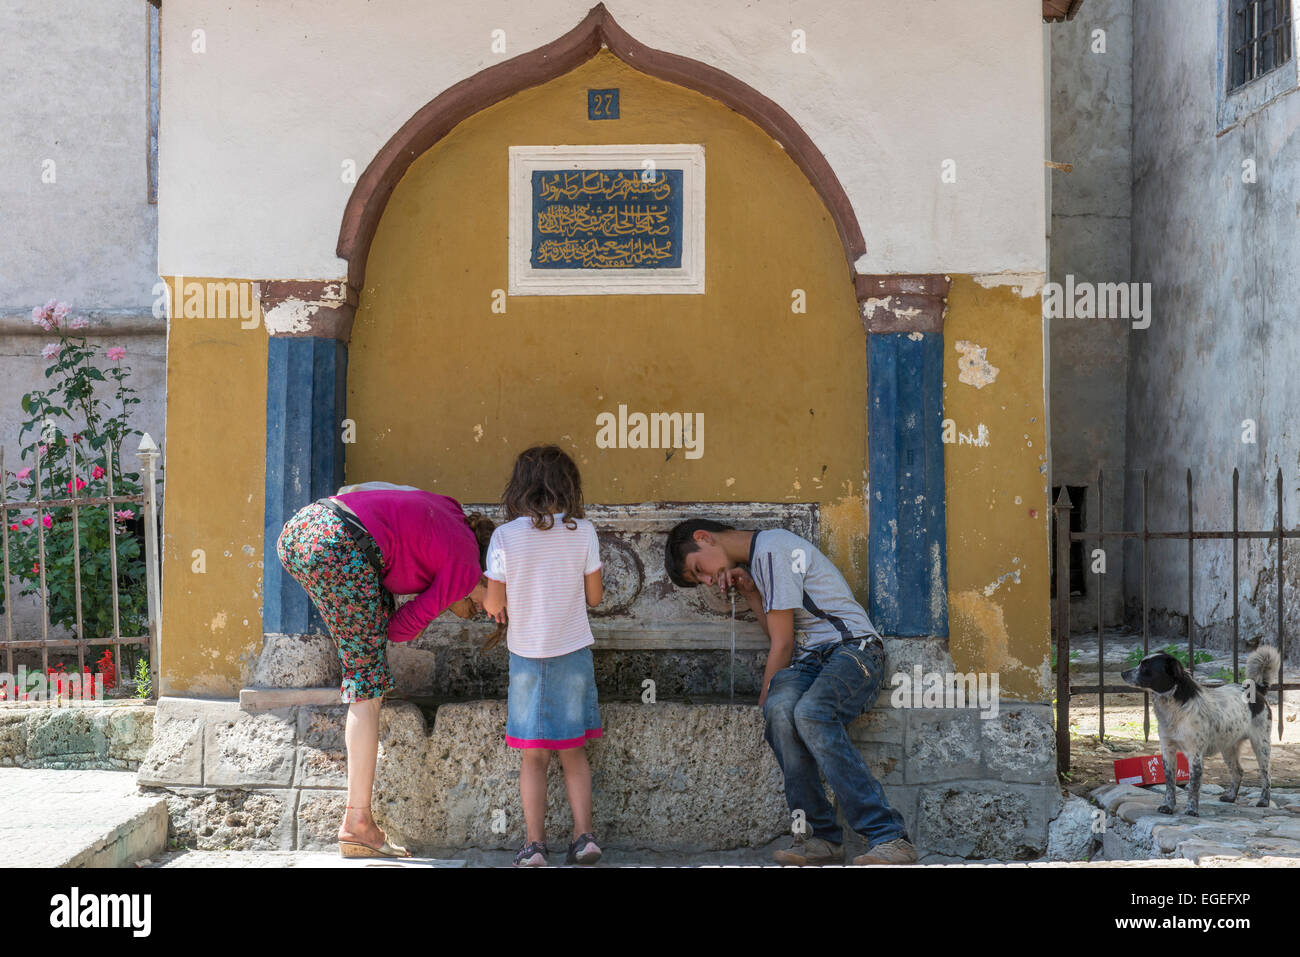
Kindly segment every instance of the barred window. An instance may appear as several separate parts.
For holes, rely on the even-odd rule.
[[[1228,86],[1229,92],[1277,68],[1291,58],[1293,34],[1291,0],[1229,0],[1229,20],[1231,63]]]

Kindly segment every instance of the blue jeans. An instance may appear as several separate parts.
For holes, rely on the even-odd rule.
[[[842,844],[842,830],[819,779],[819,770],[834,792],[848,825],[872,845],[907,836],[902,815],[889,805],[882,788],[848,734],[846,725],[872,707],[882,682],[885,657],[882,646],[870,641],[862,651],[857,638],[826,653],[815,652],[773,675],[764,707],[765,737],[772,748],[783,773],[787,800],[791,811],[803,810],[811,836]]]

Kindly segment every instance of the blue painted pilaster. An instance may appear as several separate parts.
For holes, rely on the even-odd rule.
[[[881,634],[896,636],[947,636],[945,492],[942,416],[943,332],[875,332],[868,334],[869,402],[868,426],[869,510],[870,618]]]
[[[263,631],[272,634],[307,634],[327,631],[305,591],[280,565],[275,545],[284,524],[295,512],[312,501],[335,492],[343,484],[344,454],[341,425],[345,415],[347,346],[334,338],[273,336],[269,338],[266,435]]]

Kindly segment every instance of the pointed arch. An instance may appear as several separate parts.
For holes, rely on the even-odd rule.
[[[338,256],[348,261],[348,284],[355,293],[362,288],[370,245],[391,193],[413,162],[466,118],[514,94],[563,75],[595,56],[603,47],[637,71],[707,95],[752,121],[774,139],[802,170],[827,207],[844,249],[849,279],[854,277],[854,263],[865,250],[865,241],[851,203],[829,163],[796,121],[778,104],[731,75],[699,61],[645,46],[621,28],[601,2],[572,30],[548,44],[484,70],[448,88],[415,113],[379,151],[358,180],[345,209],[336,250]]]

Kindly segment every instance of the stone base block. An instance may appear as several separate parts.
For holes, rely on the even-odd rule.
[[[283,707],[249,712],[233,701],[161,700],[153,746],[141,766],[140,784],[167,786],[176,838],[209,849],[223,846],[328,848],[334,845],[346,787],[345,706],[313,703],[281,688]],[[790,831],[782,777],[764,737],[762,713],[752,705],[612,702],[601,703],[604,735],[586,746],[592,773],[596,829],[606,843],[666,850],[760,847]],[[1005,705],[996,716],[984,717],[975,709],[932,710],[877,709],[854,722],[849,731],[922,851],[957,857],[1020,859],[1039,856],[1047,847],[1047,827],[1062,803],[1056,784],[1021,780],[1054,761],[1052,739],[1037,732],[1044,707]],[[394,840],[414,848],[515,848],[523,836],[518,780],[520,753],[504,744],[505,700],[473,701],[425,708],[395,699],[383,706],[373,808],[376,818]],[[552,761],[548,791],[547,833],[563,834],[572,826],[559,761]]]
[[[153,741],[154,706],[130,701],[100,705],[93,704],[58,707],[46,704],[32,704],[0,707],[0,766],[65,770],[137,770]]]

